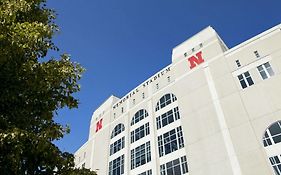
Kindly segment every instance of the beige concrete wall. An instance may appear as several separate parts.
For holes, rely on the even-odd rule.
[[[98,170],[98,174],[108,174],[108,162],[123,154],[125,155],[125,175],[140,173],[151,168],[154,175],[159,173],[161,164],[179,157],[183,155],[187,155],[190,175],[263,175],[272,174],[272,169],[268,160],[268,156],[262,144],[262,136],[269,125],[281,119],[281,32],[279,26],[261,34],[227,51],[225,45],[211,28],[206,29],[191,39],[176,47],[173,51],[173,63],[167,67],[171,69],[160,75],[163,70],[157,73],[144,82],[151,82],[146,85],[142,84],[130,92],[130,97],[125,98],[128,94],[123,97],[124,101],[116,106],[120,102],[118,98],[110,99],[94,113],[90,128],[89,141],[76,152],[76,157],[81,157],[85,153],[91,157],[75,162],[78,167],[85,161],[87,167]],[[170,108],[178,106],[180,110],[181,120],[175,122],[165,129],[165,131],[181,125],[184,133],[185,144],[184,148],[172,154],[159,158],[158,153],[157,136],[165,132],[156,129],[156,118],[168,109],[155,112],[155,108],[159,98],[168,93],[173,93],[178,99],[176,103],[171,104]],[[150,139],[151,146],[152,161],[131,171],[130,166],[130,150]],[[130,132],[145,122],[150,122],[150,134],[136,143],[130,145]],[[263,81],[256,67],[268,61],[276,74],[272,77]],[[255,84],[242,90],[237,76],[245,71],[249,71]],[[109,157],[109,148],[110,144],[125,135],[125,148]],[[130,127],[131,119],[139,109],[147,109],[149,117],[135,126]],[[201,50],[204,62],[191,70],[187,59]],[[110,139],[111,132],[118,123],[123,123],[126,131],[116,138]],[[103,128],[96,133],[95,131],[96,123],[103,117]],[[259,52],[260,58],[255,57],[254,50]],[[236,62],[238,58],[242,67],[237,67]]]

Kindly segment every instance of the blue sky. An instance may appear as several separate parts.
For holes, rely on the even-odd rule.
[[[261,32],[281,23],[280,9],[281,5],[281,0],[165,0],[48,0],[48,6],[56,10],[58,14],[56,22],[60,26],[61,30],[54,40],[60,49],[60,53],[66,52],[72,55],[72,60],[81,63],[86,70],[80,83],[82,87],[81,92],[74,95],[80,99],[79,108],[71,110],[65,109],[60,111],[56,121],[70,125],[72,132],[56,143],[63,151],[75,152],[79,147],[87,141],[90,121],[92,114],[97,107],[112,94],[121,97],[155,73],[164,67],[171,63],[171,52],[174,47],[209,25],[215,28],[221,37],[230,48]]]

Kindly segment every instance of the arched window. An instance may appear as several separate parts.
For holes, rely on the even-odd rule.
[[[131,126],[137,123],[148,116],[148,112],[146,110],[142,109],[137,112],[135,114],[131,121]]]
[[[274,150],[275,154],[267,155],[269,156],[269,160],[274,171],[276,175],[281,175],[281,150],[279,145],[274,145],[281,142],[281,121],[278,121],[274,123],[267,129],[266,130],[263,136],[263,144],[266,150]],[[278,152],[280,153],[276,155],[276,152]]]
[[[281,142],[281,121],[277,121],[279,122],[276,122],[269,127],[265,132],[263,137],[263,141],[264,147],[266,147]]]
[[[165,95],[161,97],[159,101],[157,102],[156,111],[158,111],[158,110],[163,108],[168,105],[177,100],[176,96],[173,94],[165,94]]]
[[[116,125],[113,131],[112,130],[111,139],[118,135],[119,134],[123,131],[125,130],[124,124],[123,124],[119,123],[121,124]]]

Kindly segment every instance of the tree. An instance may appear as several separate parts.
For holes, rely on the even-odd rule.
[[[69,109],[78,107],[78,100],[73,97],[74,92],[79,92],[80,88],[77,82],[81,77],[81,75],[84,70],[78,63],[72,62],[67,54],[63,54],[57,59],[54,58],[46,59],[47,53],[51,50],[58,51],[58,49],[52,41],[53,36],[60,30],[54,22],[56,17],[54,11],[46,7],[46,0],[0,0],[0,172],[5,175],[22,174],[59,174],[63,175],[76,174],[91,175],[96,174],[86,169],[79,170],[74,168],[74,156],[69,153],[60,151],[53,143],[54,140],[60,139],[70,131],[68,127],[55,122],[53,119],[59,109],[66,107],[71,108]]]

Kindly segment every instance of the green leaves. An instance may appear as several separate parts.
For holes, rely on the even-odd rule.
[[[39,61],[39,58],[44,58],[50,49],[58,51],[51,39],[58,30],[58,26],[54,23],[55,13],[53,10],[46,8],[45,0],[1,0],[0,3],[0,170],[1,174],[81,174],[89,175],[95,173],[85,169],[81,170],[74,169],[74,158],[72,154],[66,152],[62,152],[51,142],[60,139],[69,132],[69,127],[54,122],[53,118],[59,109],[66,107],[71,108],[69,109],[78,107],[78,100],[72,95],[80,90],[78,82],[84,70],[78,63],[71,62],[69,55],[64,54],[58,59],[43,59]]]

